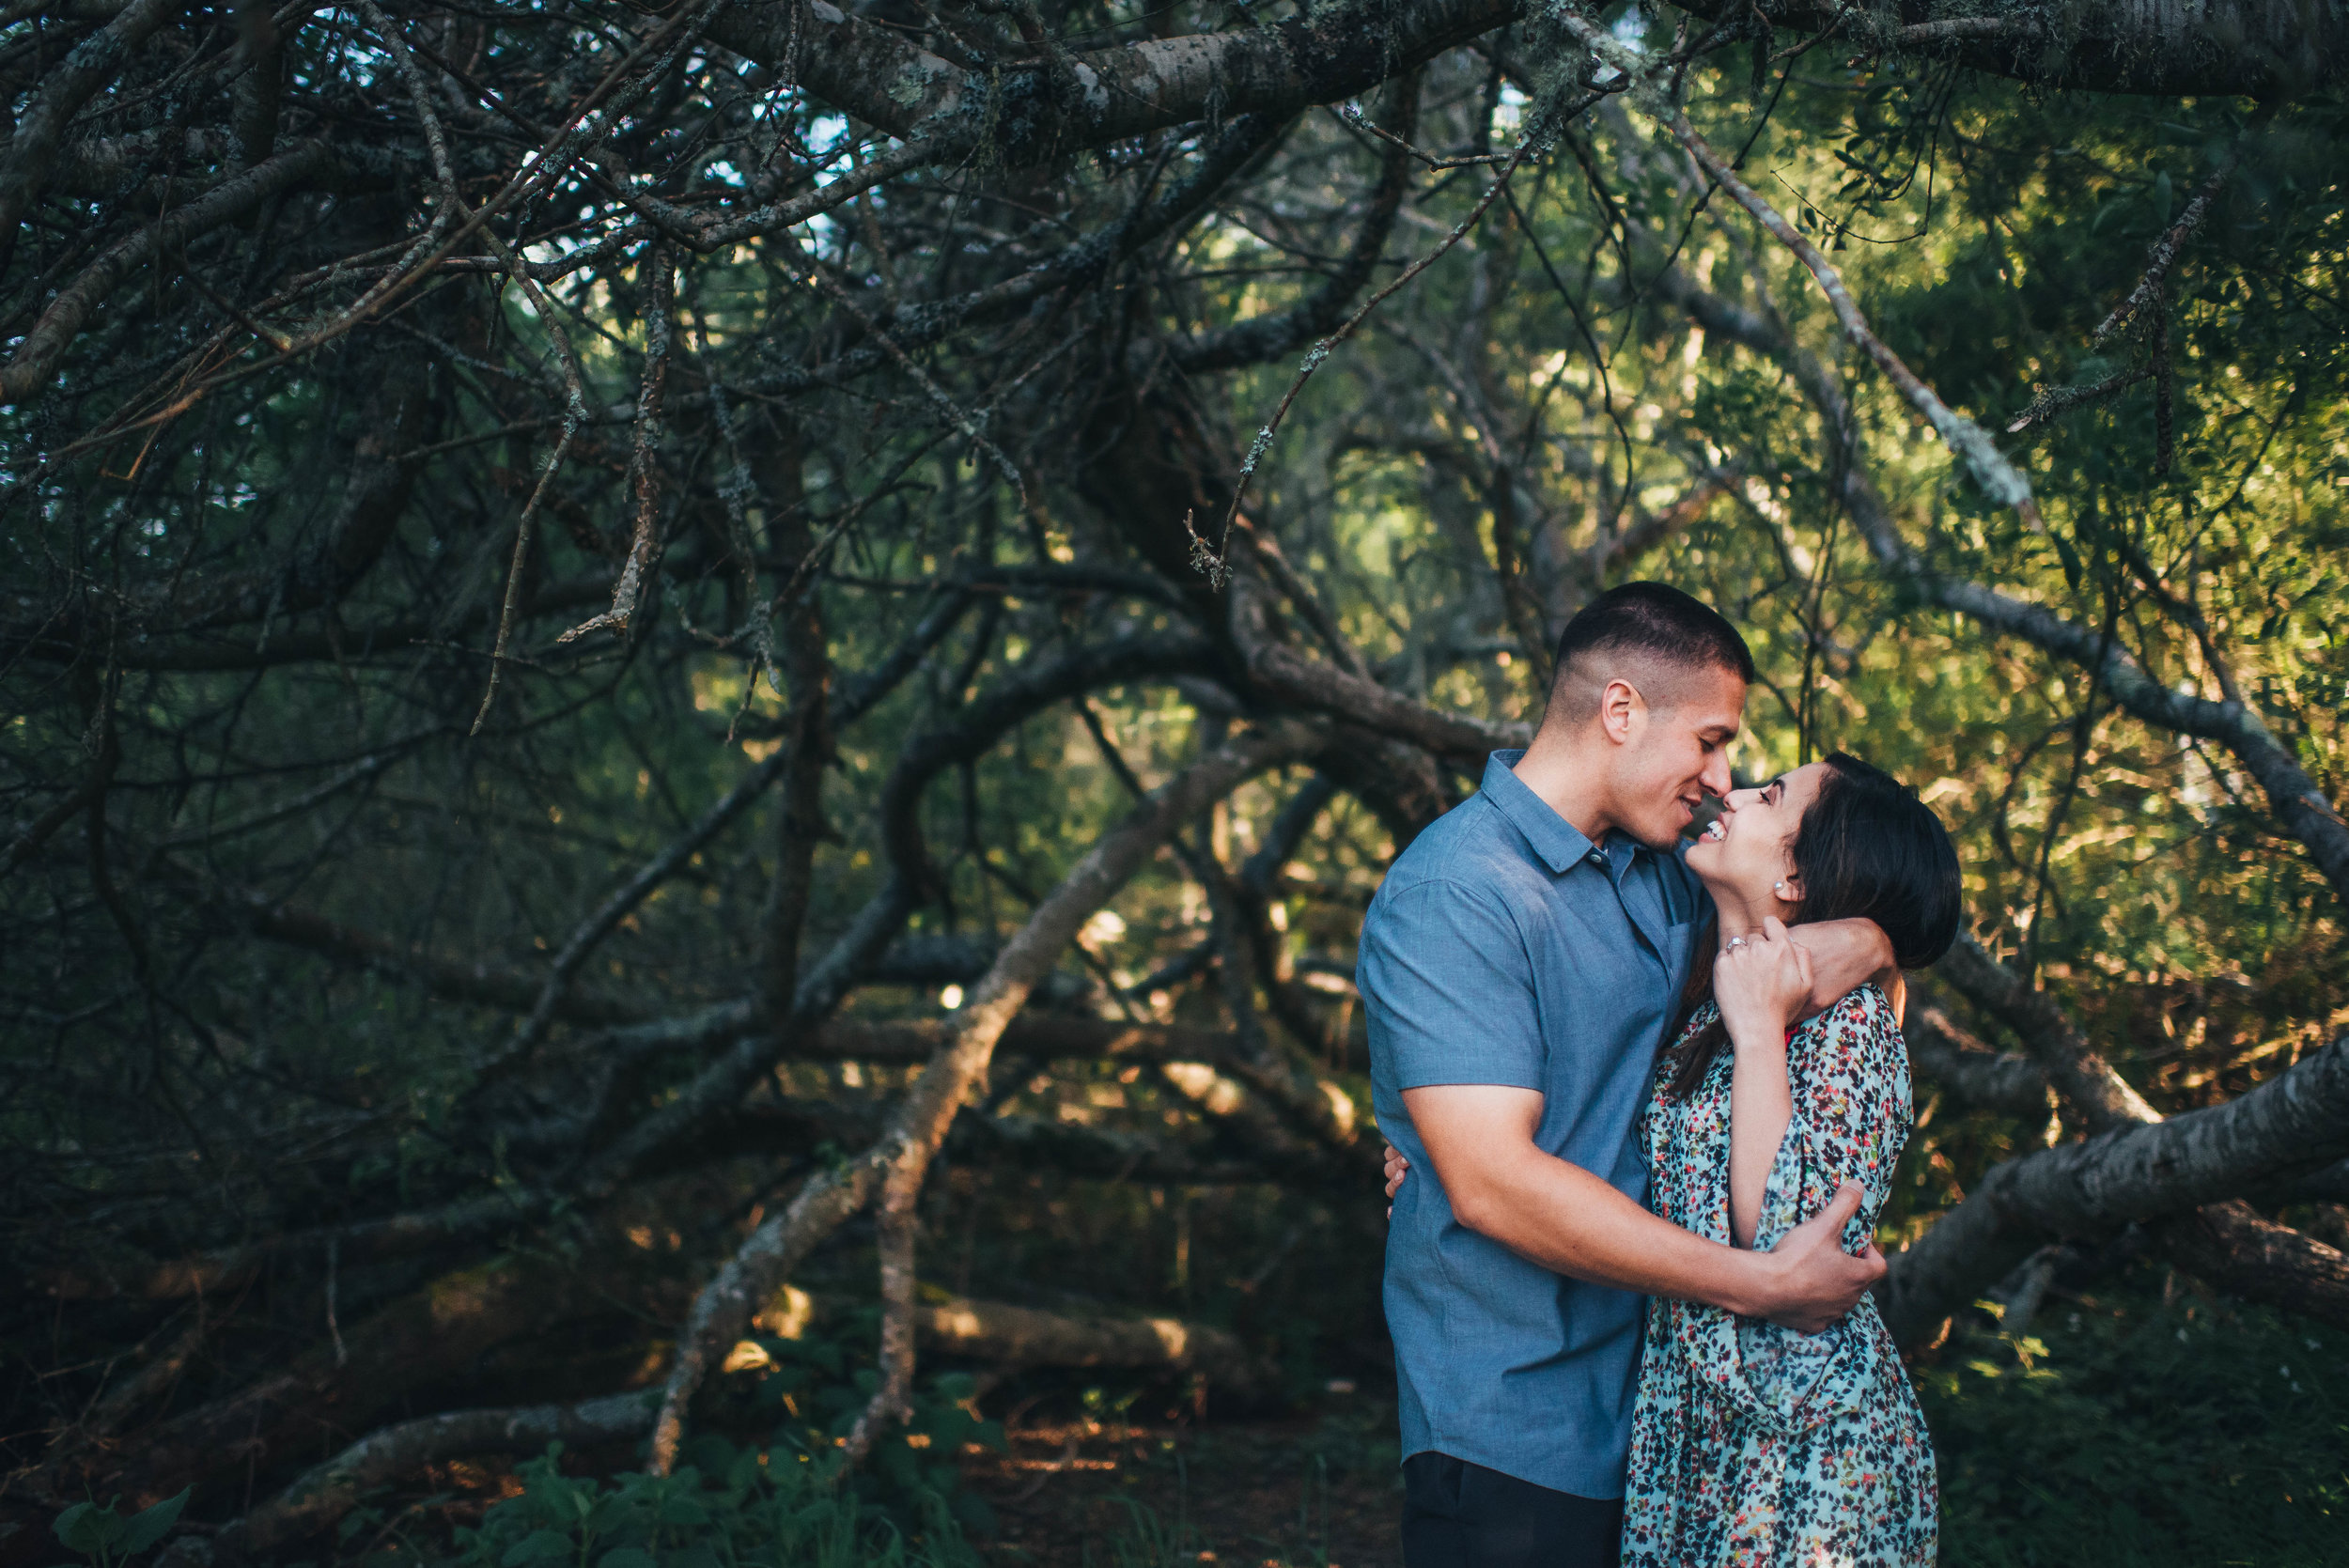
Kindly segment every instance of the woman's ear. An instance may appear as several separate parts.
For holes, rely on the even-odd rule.
[[[1789,904],[1799,904],[1802,899],[1800,877],[1790,871],[1787,876],[1773,883],[1773,895],[1781,901]]]

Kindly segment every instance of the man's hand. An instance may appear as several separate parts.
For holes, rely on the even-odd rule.
[[[1813,1333],[1841,1317],[1886,1271],[1874,1247],[1856,1259],[1842,1252],[1839,1237],[1864,1196],[1858,1186],[1843,1187],[1824,1215],[1792,1232],[1769,1253],[1740,1250],[1682,1231],[1587,1171],[1539,1151],[1532,1141],[1544,1102],[1539,1092],[1501,1086],[1451,1085],[1404,1090],[1404,1104],[1434,1169],[1418,1179],[1439,1179],[1457,1222],[1553,1273],[1645,1295],[1702,1301]],[[1390,1194],[1405,1176],[1406,1161],[1394,1155],[1386,1167]]]
[[[1389,1143],[1383,1150],[1383,1167],[1386,1195],[1390,1201],[1385,1215],[1391,1221],[1392,1218],[1392,1200],[1401,1187],[1409,1169],[1408,1159]]]
[[[1749,1312],[1807,1335],[1822,1332],[1848,1312],[1888,1272],[1889,1265],[1872,1241],[1857,1258],[1842,1250],[1842,1233],[1861,1204],[1865,1192],[1857,1183],[1844,1182],[1823,1212],[1789,1232],[1765,1257],[1774,1265],[1774,1277],[1760,1302]]]

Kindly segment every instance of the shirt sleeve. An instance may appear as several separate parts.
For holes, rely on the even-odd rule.
[[[1430,880],[1382,897],[1363,929],[1358,969],[1373,1057],[1390,1062],[1397,1089],[1463,1084],[1544,1089],[1547,1054],[1540,1032],[1530,955],[1510,911],[1489,894],[1452,881]]]
[[[1755,1246],[1766,1250],[1804,1220],[1822,1211],[1842,1181],[1861,1185],[1865,1200],[1843,1234],[1844,1250],[1857,1254],[1871,1238],[1876,1218],[1887,1201],[1912,1115],[1906,1048],[1887,1000],[1874,985],[1859,987],[1806,1027],[1796,1042],[1799,1057],[1789,1056],[1793,1115],[1766,1185]]]

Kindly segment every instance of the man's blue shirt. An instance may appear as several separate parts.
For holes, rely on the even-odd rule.
[[[1386,1254],[1384,1303],[1397,1358],[1404,1456],[1433,1450],[1560,1491],[1600,1499],[1622,1496],[1641,1327],[1640,1296],[1557,1276],[1459,1224],[1403,1106],[1402,1090],[1436,1085],[1491,1084],[1539,1090],[1546,1098],[1534,1142],[1545,1152],[1594,1172],[1643,1204],[1648,1178],[1634,1138],[1658,1044],[1685,981],[1707,897],[1676,854],[1660,854],[1614,835],[1596,848],[1511,771],[1521,752],[1494,753],[1478,794],[1430,826],[1396,861],[1367,911],[1357,977],[1365,1001],[1378,1126],[1413,1167],[1395,1202]]]

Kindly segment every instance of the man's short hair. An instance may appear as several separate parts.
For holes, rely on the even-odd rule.
[[[1659,582],[1632,582],[1602,592],[1574,615],[1563,631],[1557,650],[1558,695],[1563,693],[1576,662],[1595,654],[1641,654],[1689,670],[1711,668],[1732,673],[1750,685],[1756,678],[1756,668],[1745,640],[1725,617],[1686,592]]]

